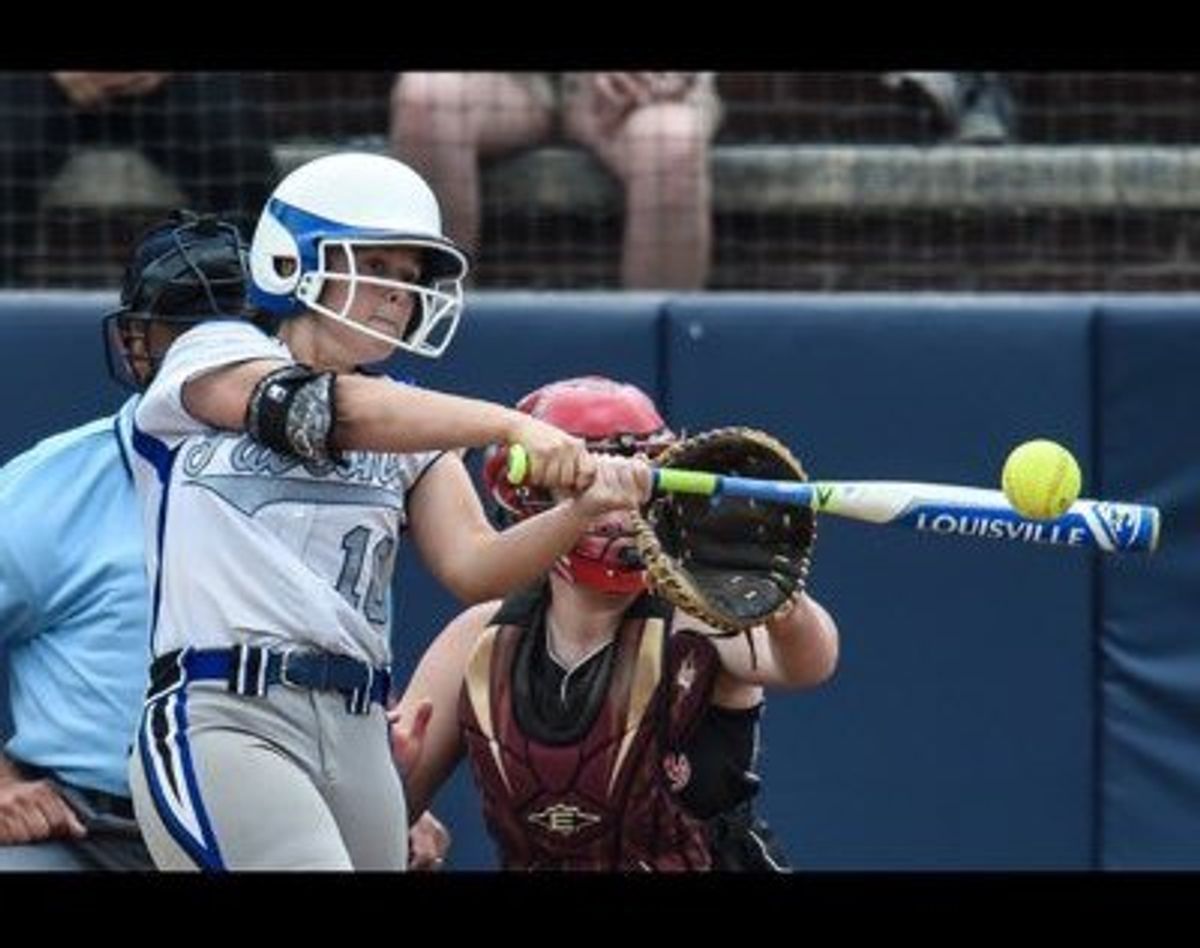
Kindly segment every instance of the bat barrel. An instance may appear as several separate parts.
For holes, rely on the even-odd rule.
[[[1059,518],[1048,520],[1033,520],[1023,517],[1014,510],[998,505],[962,505],[924,501],[910,506],[892,522],[926,532],[1039,544],[1092,548],[1111,553],[1120,552],[1153,551],[1159,542],[1160,514],[1156,508],[1140,505],[1081,499]]]
[[[1077,500],[1061,517],[1053,520],[1033,520],[1019,515],[1000,491],[967,486],[911,482],[867,481],[775,481],[665,468],[654,471],[656,489],[712,496],[735,496],[813,508],[821,512],[874,523],[906,527],[920,531],[1023,543],[1091,548],[1111,553],[1155,550],[1159,540],[1161,519],[1159,511],[1153,506],[1086,499]]]

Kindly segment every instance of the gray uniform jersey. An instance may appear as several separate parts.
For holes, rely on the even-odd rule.
[[[390,590],[398,536],[406,524],[406,496],[439,453],[404,454],[348,452],[341,463],[306,461],[272,452],[243,434],[216,430],[190,416],[181,402],[185,382],[213,369],[257,358],[295,362],[286,346],[245,322],[202,323],[175,342],[135,414],[136,482],[142,504],[152,602],[153,648],[157,656],[183,647],[218,648],[240,644],[313,648],[348,655],[378,666],[389,662]]]

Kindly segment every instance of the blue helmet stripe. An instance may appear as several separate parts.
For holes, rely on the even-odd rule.
[[[383,228],[372,228],[338,222],[303,210],[276,198],[271,198],[268,204],[268,210],[295,238],[300,254],[302,272],[309,272],[318,268],[317,244],[322,239],[396,240],[417,240],[432,243],[436,248],[447,247],[445,254],[450,255],[449,246],[444,238],[436,234],[416,233]],[[460,267],[457,258],[447,261],[453,271]],[[447,266],[436,266],[438,272],[447,272]]]
[[[342,223],[310,213],[284,202],[277,198],[272,198],[268,204],[268,211],[295,237],[300,252],[302,273],[318,268],[317,245],[320,239],[341,239],[354,237],[381,238],[396,236],[393,231],[360,227]]]

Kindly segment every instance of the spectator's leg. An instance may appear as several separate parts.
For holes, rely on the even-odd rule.
[[[408,73],[400,75],[394,84],[391,99],[390,139],[393,153],[423,175],[435,192],[442,209],[445,234],[473,254],[478,250],[481,221],[480,160],[541,142],[551,131],[551,103],[535,80],[538,75],[516,76],[505,73]]]
[[[0,286],[18,286],[22,267],[36,248],[39,204],[45,185],[61,166],[75,138],[73,109],[47,73],[4,72],[0,74]]]
[[[593,150],[625,185],[626,205],[622,255],[622,280],[625,288],[702,289],[708,279],[712,239],[709,145],[714,128],[712,116],[692,102],[661,102],[637,108],[607,137],[595,122],[581,119],[573,107],[567,117],[567,134]]]

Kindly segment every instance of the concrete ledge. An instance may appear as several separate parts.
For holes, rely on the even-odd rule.
[[[1200,205],[1200,148],[1132,146],[1018,146],[958,147],[738,147],[736,155],[713,155],[714,187],[732,206],[787,207],[799,210],[892,209],[1014,209],[1065,208],[1111,210],[1123,208],[1168,209]]]
[[[1200,207],[1200,146],[930,146],[719,145],[712,152],[714,207],[717,213],[792,213],[921,210],[1032,210],[1054,208],[1101,211],[1125,209],[1172,210]],[[571,147],[546,147],[495,162],[485,168],[484,185],[490,205],[522,207],[541,214],[589,213],[620,208],[620,192],[616,182],[591,155]],[[101,210],[175,205],[183,200],[177,189],[139,154],[129,150],[89,148],[74,155],[46,191],[45,207]],[[305,161],[338,149],[330,143],[285,143],[274,149],[281,172],[286,173]],[[348,143],[346,147],[384,151],[383,138]]]

